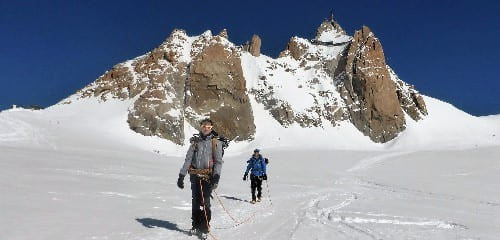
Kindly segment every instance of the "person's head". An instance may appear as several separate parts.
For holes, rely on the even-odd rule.
[[[255,149],[253,154],[255,157],[259,157],[260,155],[260,149]]]
[[[213,121],[208,118],[204,119],[200,122],[200,132],[204,135],[206,136],[210,134],[212,130],[213,126]]]

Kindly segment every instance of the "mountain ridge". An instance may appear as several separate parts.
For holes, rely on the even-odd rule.
[[[389,142],[405,129],[405,112],[413,119],[418,121],[426,116],[425,102],[418,92],[402,81],[386,63],[381,44],[370,29],[365,26],[350,37],[334,19],[323,21],[317,29],[315,38],[311,40],[293,36],[277,59],[260,54],[261,39],[255,34],[247,44],[240,46],[231,42],[226,28],[215,36],[209,30],[197,36],[188,36],[185,30],[175,29],[163,43],[146,54],[116,65],[93,82],[75,94],[80,98],[96,97],[104,101],[110,98],[129,99],[139,96],[129,110],[127,122],[132,130],[147,136],[157,136],[182,145],[186,137],[184,133],[185,121],[194,128],[202,117],[212,117],[222,134],[237,141],[252,141],[256,130],[250,98],[262,103],[272,116],[284,128],[296,122],[305,128],[316,127],[335,127],[340,121],[350,121],[361,132],[375,142]],[[296,96],[289,96],[292,91]],[[260,72],[255,74],[250,71]]]

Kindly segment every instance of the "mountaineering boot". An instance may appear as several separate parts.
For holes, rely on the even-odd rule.
[[[200,240],[206,240],[208,237],[208,233],[200,232],[200,234],[198,236]]]
[[[254,200],[253,200],[249,203],[254,204],[257,202]]]
[[[210,232],[206,229],[197,229],[196,232],[195,236],[196,236],[201,240],[206,240],[208,237],[208,232]]]
[[[257,198],[257,202],[261,202],[261,198]]]
[[[191,228],[189,231],[189,236],[197,236],[199,231],[199,230],[195,228]]]

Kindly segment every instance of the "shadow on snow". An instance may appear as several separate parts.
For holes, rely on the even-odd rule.
[[[162,228],[169,230],[180,232],[187,235],[190,235],[190,232],[188,230],[182,229],[177,226],[177,224],[164,220],[155,219],[151,218],[136,218],[135,220],[142,224],[145,227],[149,228],[153,228],[157,227]]]

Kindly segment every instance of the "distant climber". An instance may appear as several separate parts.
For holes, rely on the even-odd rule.
[[[264,158],[260,153],[260,149],[255,149],[253,154],[251,158],[247,162],[248,164],[245,172],[243,177],[243,181],[247,181],[248,174],[250,171],[251,188],[252,198],[251,203],[254,204],[261,201],[262,193],[262,181],[267,179],[266,166],[268,162],[267,158]],[[257,189],[257,195],[255,194]]]

